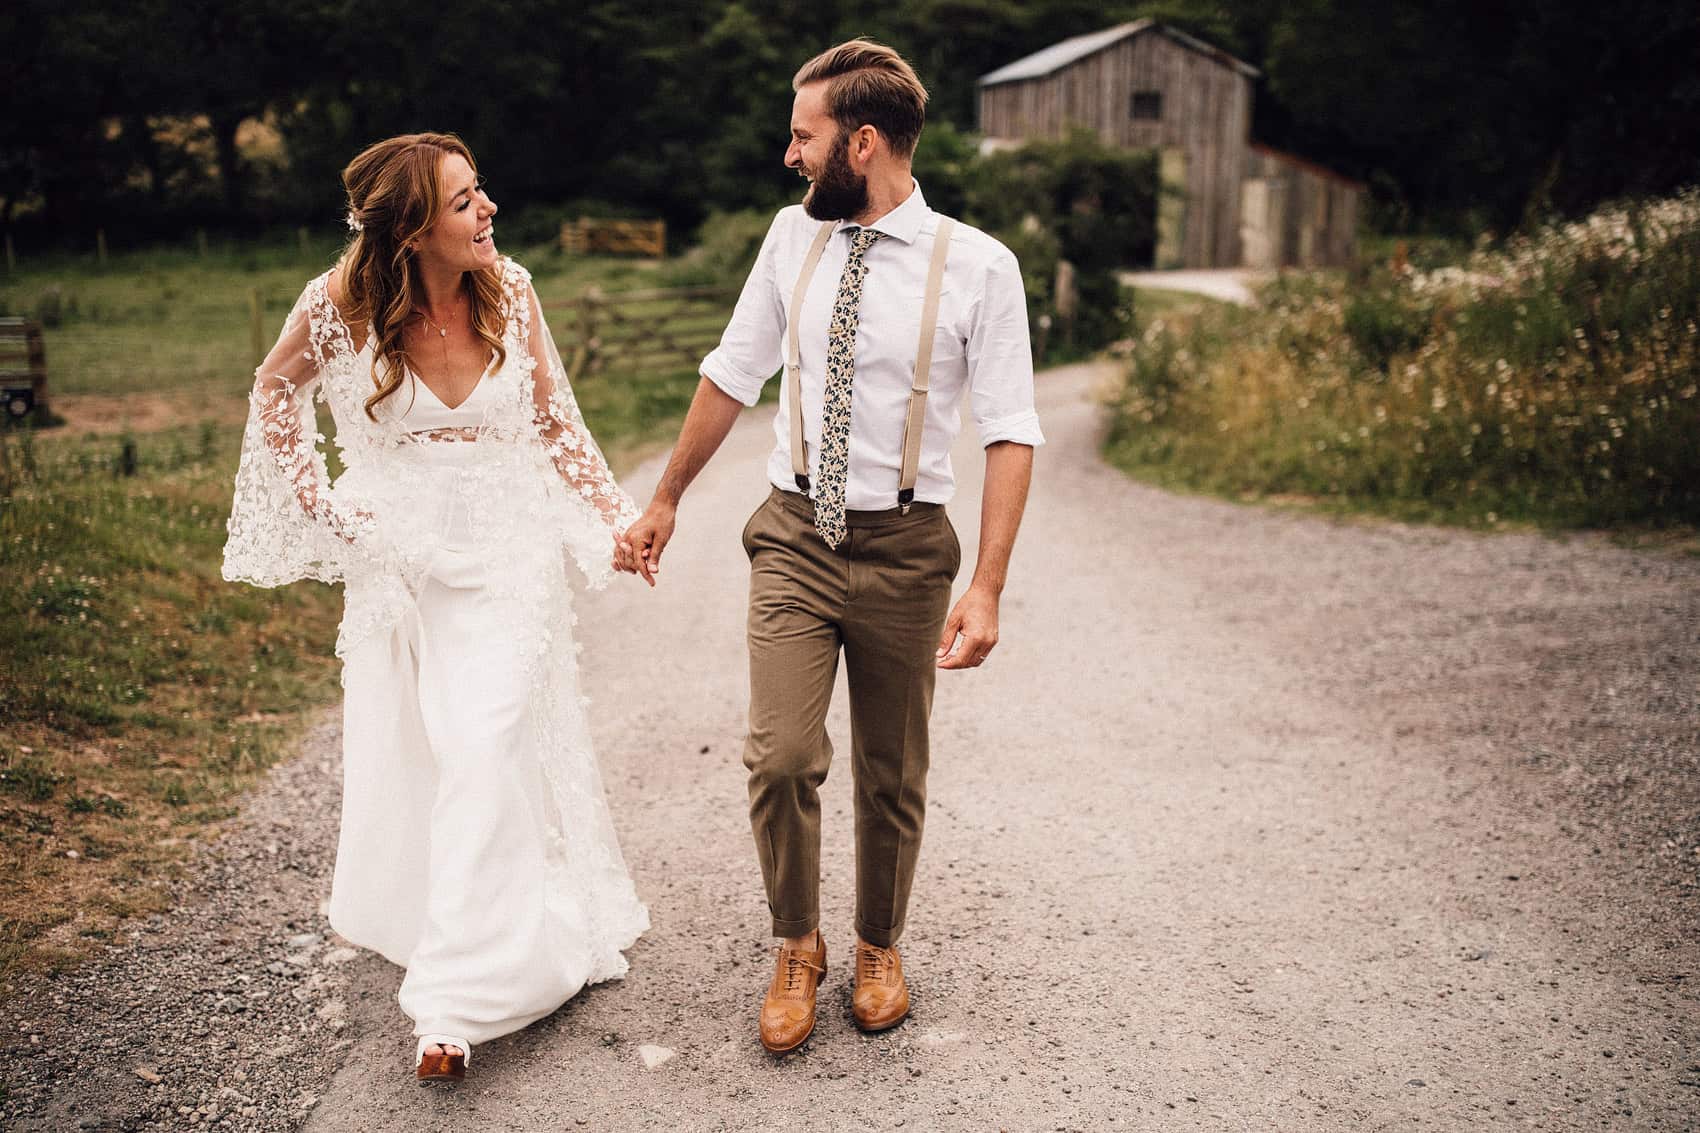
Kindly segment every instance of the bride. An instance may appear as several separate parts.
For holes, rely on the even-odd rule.
[[[371,145],[343,170],[353,237],[337,266],[308,283],[255,378],[225,550],[224,577],[268,587],[307,577],[346,585],[338,643],[344,690],[344,807],[328,919],[337,933],[406,967],[398,998],[418,1037],[417,1078],[461,1079],[474,1044],[512,1032],[550,1013],[587,984],[623,976],[626,950],[648,926],[610,821],[578,687],[566,555],[599,587],[610,575],[615,536],[637,516],[585,428],[526,270],[495,251],[491,219],[496,213],[465,144],[452,134],[412,134]],[[315,402],[328,402],[344,471],[331,485],[315,422]]]

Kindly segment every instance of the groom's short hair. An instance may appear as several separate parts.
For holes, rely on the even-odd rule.
[[[828,49],[807,62],[793,77],[793,90],[818,81],[830,81],[825,95],[828,111],[843,130],[854,130],[865,124],[871,125],[885,137],[891,149],[899,158],[912,155],[923,127],[928,93],[909,64],[892,48],[859,37]]]

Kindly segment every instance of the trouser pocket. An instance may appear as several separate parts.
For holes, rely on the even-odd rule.
[[[754,529],[757,519],[772,502],[772,497],[770,493],[753,511],[742,528],[740,540],[747,557],[753,558],[754,550],[752,539]]]

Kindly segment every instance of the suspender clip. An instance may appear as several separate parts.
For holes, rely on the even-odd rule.
[[[898,494],[899,510],[901,515],[908,515],[914,498],[914,491],[912,488],[900,489]]]
[[[798,473],[794,477],[795,481],[799,489],[806,494],[810,489],[810,478],[805,474]]]

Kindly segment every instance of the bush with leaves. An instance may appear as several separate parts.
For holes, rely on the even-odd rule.
[[[1576,223],[1552,225],[1434,270],[1379,270],[1350,281],[1335,273],[1287,273],[1262,289],[1257,310],[1211,309],[1190,320],[1155,320],[1136,341],[1110,440],[1110,453],[1123,465],[1160,480],[1233,494],[1301,493],[1367,506],[1394,514],[1493,523],[1506,517],[1557,525],[1700,522],[1700,189],[1676,197],[1607,207]]]
[[[1156,155],[1151,151],[1132,151],[1106,145],[1083,129],[1058,140],[1043,140],[988,155],[968,165],[964,172],[965,218],[998,236],[1023,259],[1031,317],[1058,320],[1055,261],[1063,258],[1075,266],[1077,299],[1071,346],[1087,352],[1127,335],[1132,312],[1115,277],[1119,268],[1150,261],[1154,245],[1158,175]]]

